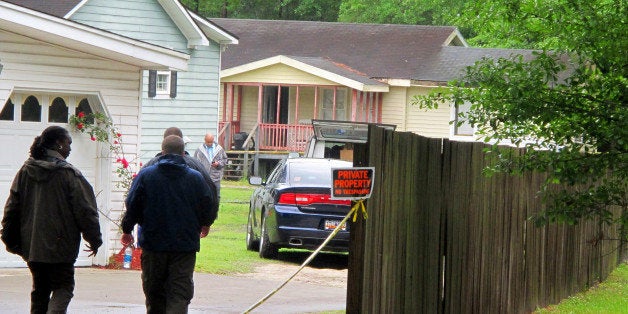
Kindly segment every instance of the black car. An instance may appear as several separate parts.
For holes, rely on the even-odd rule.
[[[252,184],[261,184],[251,196],[246,238],[247,250],[259,250],[260,257],[267,258],[276,258],[279,248],[289,248],[316,249],[336,227],[350,210],[350,200],[331,200],[331,168],[352,168],[352,162],[333,159],[311,158],[288,158],[279,162],[270,175],[266,182],[262,183],[260,177],[253,177],[248,181]],[[323,250],[330,251],[348,251],[349,231],[345,226],[326,246]]]

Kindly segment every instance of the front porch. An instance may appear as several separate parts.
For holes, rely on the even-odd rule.
[[[313,134],[312,119],[381,123],[382,99],[383,92],[362,91],[344,86],[326,85],[247,83],[222,83],[223,91],[219,124],[218,141],[226,150],[232,161],[241,160],[235,168],[242,169],[242,173],[233,175],[233,180],[249,174],[260,175],[260,164],[283,158],[291,152],[304,153],[307,143]]]

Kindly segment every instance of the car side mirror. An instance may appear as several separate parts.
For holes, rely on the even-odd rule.
[[[254,185],[262,185],[263,183],[262,179],[261,177],[253,176],[251,177],[249,177],[249,184]]]

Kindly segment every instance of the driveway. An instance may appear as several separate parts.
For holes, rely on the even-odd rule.
[[[69,313],[145,313],[144,298],[141,287],[140,270],[115,270],[95,268],[77,268],[75,295],[69,307]],[[283,276],[264,274],[268,269],[264,270],[256,275],[228,276],[199,273],[194,273],[195,295],[190,306],[190,313],[241,313],[277,287],[292,274],[296,266],[292,265],[284,265]],[[346,281],[338,283],[328,284],[324,282],[308,280],[293,280],[264,303],[255,309],[252,313],[312,313],[324,311],[344,310],[346,302]],[[0,269],[0,313],[29,313],[31,277],[28,269]],[[300,273],[294,279],[299,279]],[[346,269],[344,274],[346,279]]]

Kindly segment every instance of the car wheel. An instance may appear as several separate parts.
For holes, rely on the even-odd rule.
[[[253,220],[251,214],[249,214],[247,226],[246,245],[247,250],[253,251],[257,251],[259,248],[259,239],[256,238],[255,235],[253,228]]]
[[[259,256],[263,258],[272,259],[277,257],[278,253],[278,248],[269,241],[267,226],[266,221],[266,217],[262,216],[262,221],[261,234],[259,246]]]

